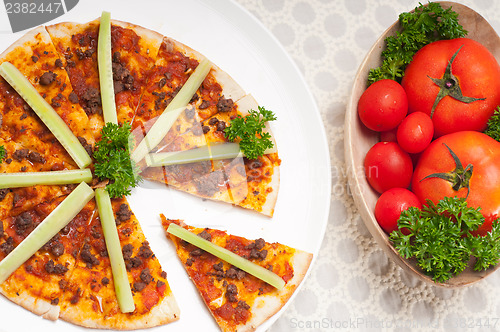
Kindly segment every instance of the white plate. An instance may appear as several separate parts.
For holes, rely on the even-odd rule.
[[[158,215],[163,212],[168,218],[184,219],[188,224],[226,229],[232,234],[245,236],[251,239],[261,237],[270,242],[275,241],[310,252],[317,256],[324,234],[329,214],[331,178],[328,146],[320,115],[312,95],[297,68],[275,38],[251,15],[235,3],[226,0],[140,1],[85,1],[80,2],[73,10],[49,24],[64,21],[87,22],[99,17],[103,10],[111,11],[112,18],[140,25],[176,39],[200,52],[229,74],[262,105],[276,113],[278,120],[271,124],[282,161],[281,168],[281,185],[274,216],[270,219],[253,212],[221,203],[206,201],[169,189],[162,185],[146,182],[134,191],[129,200],[151,246],[168,276],[168,281],[178,302],[181,312],[180,320],[169,325],[147,330],[190,331],[218,331],[218,327],[212,318],[176,256],[173,246],[167,241],[161,226]],[[77,331],[83,329],[62,321],[52,322],[42,319],[1,297],[0,308],[2,319],[0,331],[26,331],[31,328],[56,331]],[[23,34],[2,33],[0,37],[0,49],[3,50]],[[260,331],[267,329],[278,318],[277,314],[260,327]]]

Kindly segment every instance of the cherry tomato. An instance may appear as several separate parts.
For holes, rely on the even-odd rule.
[[[376,203],[374,214],[377,221],[383,230],[389,233],[398,229],[397,222],[401,213],[411,207],[423,208],[419,200],[415,194],[409,190],[404,188],[392,188],[381,194]]]
[[[429,145],[432,140],[434,132],[433,122],[428,114],[421,112],[410,113],[405,119],[403,119],[397,130],[397,141],[401,148],[410,153],[417,153],[421,152]]]
[[[467,130],[482,131],[486,128],[487,122],[500,102],[500,67],[494,56],[486,47],[475,41],[467,38],[460,38],[449,40],[442,40],[426,45],[415,54],[412,61],[407,67],[401,83],[407,93],[409,112],[421,111],[430,115],[434,123],[435,137],[454,132]]]
[[[374,145],[367,153],[365,157],[364,164],[366,178],[373,189],[380,193],[382,193],[389,189],[396,187],[405,188],[409,186],[411,179],[413,170],[413,166],[411,158],[408,153],[403,150],[396,142],[379,142]]]
[[[393,80],[388,79],[384,79],[371,84],[363,93],[358,102],[358,114],[363,124],[368,128],[375,131],[386,131],[397,127],[406,115],[408,111],[408,103],[406,93],[400,84]]]

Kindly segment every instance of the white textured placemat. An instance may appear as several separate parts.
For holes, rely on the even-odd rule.
[[[426,285],[404,272],[388,259],[373,239],[360,219],[347,186],[344,162],[343,139],[343,127],[346,102],[358,67],[370,47],[384,30],[397,19],[398,13],[418,7],[418,1],[371,0],[236,0],[244,7],[257,17],[279,40],[299,66],[318,103],[329,138],[332,170],[332,190],[330,220],[320,254],[309,277],[298,295],[283,315],[269,331],[273,332],[296,331],[500,331],[500,270],[485,280],[465,289],[449,290]],[[485,17],[496,30],[500,32],[500,1],[490,0],[456,1],[471,7]]]

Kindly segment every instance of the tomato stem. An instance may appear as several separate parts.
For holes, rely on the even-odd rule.
[[[431,174],[427,176],[420,180],[421,181],[430,178],[438,178],[442,179],[451,183],[454,191],[458,191],[463,188],[467,188],[467,194],[465,198],[466,200],[468,196],[470,191],[470,185],[469,183],[473,173],[473,165],[469,164],[464,168],[460,160],[456,154],[444,143],[443,144],[450,153],[456,165],[454,170],[450,172],[436,173]]]
[[[457,100],[465,103],[469,103],[480,100],[484,100],[487,98],[481,98],[467,97],[462,94],[461,88],[458,80],[452,73],[452,64],[459,52],[463,45],[454,53],[454,54],[449,61],[446,68],[442,78],[441,79],[433,78],[428,76],[440,89],[436,97],[433,105],[431,111],[430,117],[432,118],[436,108],[439,103],[445,96],[449,96]]]

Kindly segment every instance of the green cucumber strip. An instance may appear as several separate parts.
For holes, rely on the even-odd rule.
[[[2,283],[17,269],[73,219],[94,196],[94,191],[83,181],[25,238],[19,245],[0,262],[0,283]]]
[[[87,167],[91,162],[91,158],[71,130],[52,107],[37,91],[30,82],[15,66],[8,62],[5,62],[0,65],[0,74],[19,94],[29,105],[63,146],[76,163],[80,169]]]
[[[82,182],[90,183],[92,180],[92,172],[88,169],[84,169],[80,170],[67,170],[59,171],[37,172],[2,173],[0,175],[0,189],[7,188],[13,188],[26,187],[40,185],[57,185],[74,184]]]
[[[111,28],[110,13],[103,10],[100,20],[100,25],[99,29],[97,54],[100,86],[101,98],[104,121],[106,123],[111,122],[115,124],[118,124],[115,100],[112,66],[111,33]]]
[[[209,160],[232,159],[244,156],[244,155],[241,151],[238,143],[220,143],[216,144],[208,145],[192,149],[180,151],[168,152],[149,153],[146,157],[146,163],[148,167],[155,167],[166,166],[176,164],[182,164],[198,162]],[[277,152],[275,147],[265,150],[265,154]]]
[[[114,215],[109,194],[104,188],[97,188],[95,192],[101,224],[102,226],[107,250],[111,265],[113,278],[117,299],[121,312],[126,313],[135,311],[135,306],[130,285],[122,252],[122,249],[119,238]]]
[[[180,90],[158,118],[144,138],[132,153],[131,158],[135,163],[139,163],[151,150],[157,146],[166,135],[179,115],[186,107],[211,69],[211,62],[207,59],[203,59],[198,65]]]
[[[271,271],[264,268],[230,251],[202,238],[178,225],[171,223],[166,231],[192,244],[235,266],[273,286],[279,290],[283,289],[285,283],[283,279]]]

